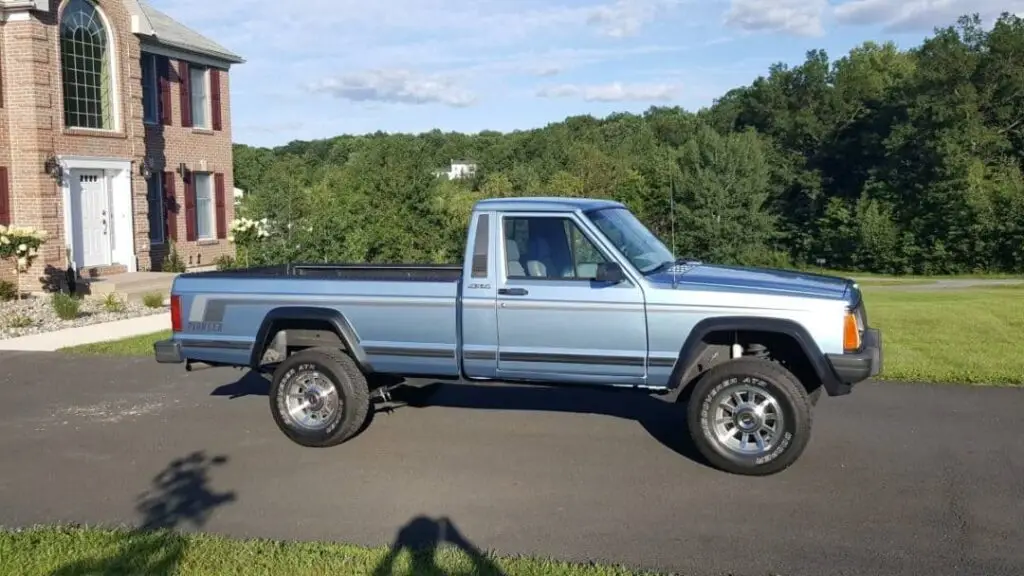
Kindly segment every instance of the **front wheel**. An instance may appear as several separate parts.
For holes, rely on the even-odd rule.
[[[805,388],[789,371],[775,363],[755,358],[740,358],[717,365],[706,372],[695,385],[687,410],[689,432],[698,449],[711,464],[730,473],[752,476],[762,476],[778,473],[793,464],[803,452],[809,440],[812,420],[811,405]]]
[[[301,445],[309,447],[326,447],[342,443],[352,437],[366,421],[370,404],[367,380],[353,360],[342,351],[329,348],[314,348],[301,351],[283,360],[274,373],[269,395],[270,407],[275,423],[288,438]]]

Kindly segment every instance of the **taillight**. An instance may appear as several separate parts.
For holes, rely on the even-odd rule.
[[[170,298],[171,328],[172,326],[172,332],[178,333],[182,331],[181,317],[180,296],[172,294]]]
[[[859,350],[861,346],[861,331],[854,313],[848,311],[845,316],[844,323],[844,332],[843,336],[844,350],[850,352]]]

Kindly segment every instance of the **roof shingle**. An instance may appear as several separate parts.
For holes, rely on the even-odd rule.
[[[137,33],[153,36],[158,43],[172,47],[236,63],[245,62],[242,58],[221,45],[191,29],[156,9],[143,0],[123,0],[129,12],[140,20],[142,25]]]

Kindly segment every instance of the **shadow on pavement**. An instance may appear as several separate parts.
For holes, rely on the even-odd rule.
[[[656,440],[679,455],[706,467],[707,462],[693,444],[688,434],[685,403],[671,401],[651,395],[629,391],[580,387],[551,387],[508,385],[502,384],[444,383],[427,381],[399,386],[391,391],[393,402],[383,405],[379,399],[375,399],[379,410],[391,411],[405,406],[418,408],[443,407],[490,410],[544,411],[602,415],[637,421]],[[249,372],[237,381],[216,388],[210,395],[228,397],[232,399],[248,396],[266,396],[269,391],[269,380],[256,372]],[[369,420],[359,432],[369,427]]]
[[[444,517],[436,520],[424,516],[420,516],[413,519],[399,531],[388,553],[374,569],[371,576],[391,576],[395,573],[395,562],[403,550],[408,550],[410,557],[409,570],[400,572],[425,576],[439,576],[452,574],[438,564],[436,555],[442,545],[446,544],[465,554],[473,566],[466,574],[486,576],[500,576],[503,572],[460,532],[448,518]]]
[[[125,534],[107,557],[77,561],[52,572],[52,576],[73,576],[99,574],[176,574],[188,542],[175,531],[187,524],[200,529],[206,524],[215,509],[236,500],[235,492],[216,493],[209,486],[209,473],[215,467],[223,465],[229,460],[226,456],[209,457],[200,451],[173,461],[153,479],[151,488],[137,497],[136,509],[141,517],[139,528]]]
[[[266,396],[269,394],[270,382],[268,378],[257,372],[249,370],[240,378],[236,381],[229,384],[222,385],[214,389],[211,394],[213,396],[224,396],[230,399],[235,399],[250,396]]]
[[[701,465],[709,465],[691,441],[687,428],[686,405],[638,392],[577,387],[540,387],[493,384],[464,384],[432,383],[421,387],[401,387],[391,392],[399,410],[403,406],[418,408],[442,407],[491,410],[542,411],[602,415],[636,421],[655,439],[674,452]]]

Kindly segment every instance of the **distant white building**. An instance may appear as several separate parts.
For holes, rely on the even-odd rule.
[[[443,170],[435,171],[435,176],[448,178],[449,180],[472,176],[476,173],[477,165],[472,162],[464,160],[451,160],[450,167],[447,171]]]
[[[233,195],[234,203],[237,206],[241,201],[244,196],[244,191],[238,187],[234,187],[233,191]]]

